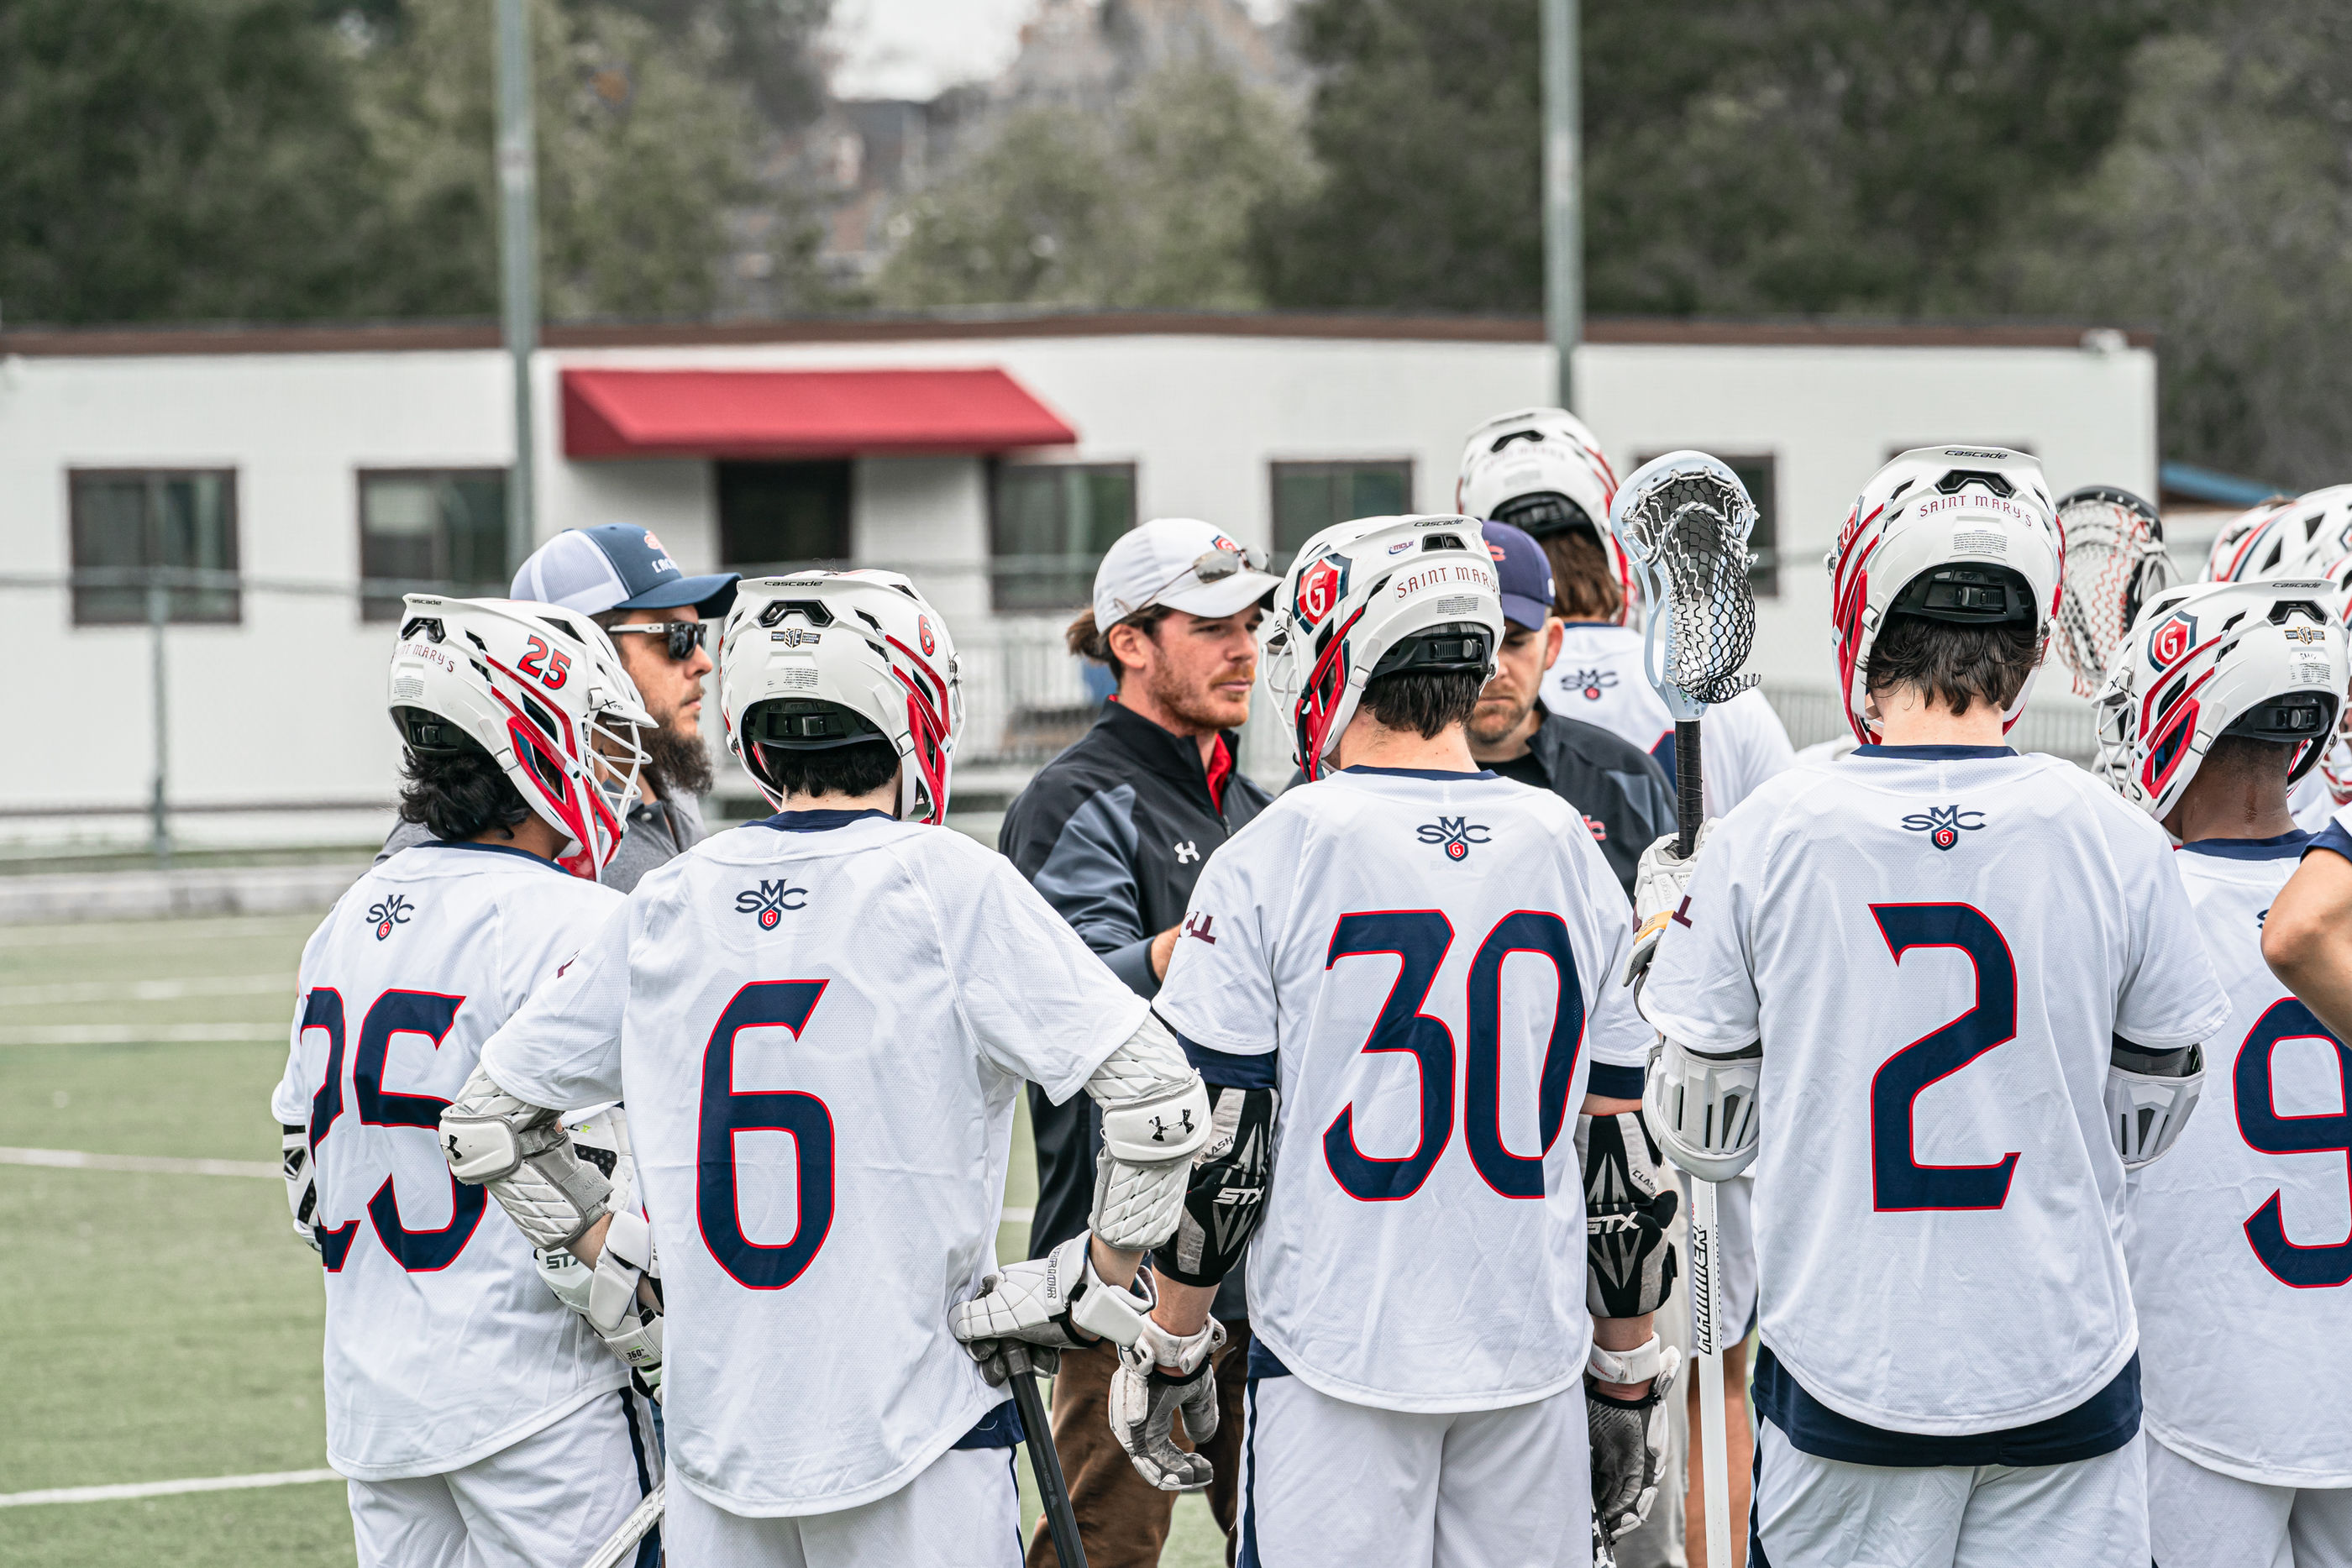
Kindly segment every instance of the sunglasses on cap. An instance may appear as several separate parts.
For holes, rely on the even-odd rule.
[[[698,621],[616,625],[608,629],[608,634],[617,637],[622,634],[657,634],[667,636],[666,648],[669,658],[674,661],[685,662],[695,652],[706,647],[709,623]]]
[[[1244,570],[1264,571],[1267,559],[1265,552],[1236,547],[1213,549],[1201,555],[1127,613],[1135,613],[1157,601],[1160,596],[1190,576],[1203,584],[1215,582],[1237,575]],[[1123,609],[1126,601],[1118,601]]]

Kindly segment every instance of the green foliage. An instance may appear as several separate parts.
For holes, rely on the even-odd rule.
[[[1293,120],[1281,103],[1212,67],[1169,67],[1146,78],[1114,120],[1060,106],[1034,108],[1010,114],[989,143],[959,168],[956,178],[913,202],[900,218],[906,236],[874,286],[878,302],[905,309],[988,303],[1241,309],[1263,304],[1246,250],[1251,213],[1302,192],[1309,175]]]

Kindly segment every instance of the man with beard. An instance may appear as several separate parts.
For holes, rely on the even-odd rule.
[[[1258,653],[1255,634],[1266,597],[1277,584],[1257,557],[1204,521],[1168,518],[1148,522],[1118,540],[1095,577],[1094,604],[1068,628],[1070,652],[1114,671],[1118,686],[1093,728],[1042,769],[1008,810],[998,846],[1124,983],[1148,999],[1159,992],[1198,873],[1210,855],[1266,806],[1268,794],[1238,771],[1234,729],[1246,720]],[[1174,1491],[1207,1486],[1212,1511],[1231,1537],[1237,1493],[1243,1375],[1249,1340],[1240,1268],[1233,1269],[1213,1307],[1229,1334],[1214,1363],[1222,1418],[1200,1461],[1180,1473],[1131,1461],[1109,1427],[1109,1387],[1118,1359],[1108,1346],[1064,1352],[1054,1392],[1053,1428],[1091,1568],[1150,1568],[1169,1532]],[[1029,1255],[1041,1258],[1085,1229],[1094,1193],[1102,1115],[1084,1095],[1055,1106],[1034,1083],[1028,1092],[1040,1180]],[[1265,1157],[1265,1140],[1226,1137],[1211,1154],[1228,1162]],[[1051,1568],[1053,1551],[1041,1527],[1027,1557],[1032,1568]],[[1187,1209],[1175,1245],[1201,1237],[1200,1220]]]
[[[515,577],[511,597],[577,611],[608,632],[656,727],[640,737],[648,756],[640,778],[642,797],[629,810],[625,837],[600,880],[625,894],[646,874],[706,836],[698,798],[712,786],[711,766],[698,727],[704,677],[713,669],[707,632],[734,603],[738,574],[684,575],[653,532],[631,524],[609,524],[560,533],[531,554]],[[387,838],[376,862],[433,837],[423,825],[403,822]]]

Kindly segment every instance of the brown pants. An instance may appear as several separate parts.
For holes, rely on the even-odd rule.
[[[1089,1568],[1155,1568],[1171,1529],[1175,1495],[1144,1482],[1111,1433],[1108,1416],[1108,1389],[1118,1360],[1108,1348],[1064,1351],[1053,1394],[1053,1434]],[[1205,1448],[1215,1472],[1206,1496],[1213,1514],[1228,1537],[1226,1563],[1234,1561],[1249,1332],[1247,1322],[1228,1322],[1228,1339],[1213,1364],[1220,1403],[1220,1426]],[[1056,1568],[1057,1562],[1042,1516],[1028,1551],[1027,1568]],[[1193,1446],[1182,1437],[1180,1417],[1179,1442],[1188,1449]]]

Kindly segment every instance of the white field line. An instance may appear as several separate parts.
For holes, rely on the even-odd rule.
[[[281,1166],[273,1163],[197,1158],[97,1154],[80,1151],[13,1147],[0,1147],[0,1165],[228,1177],[273,1178],[282,1176]]]
[[[197,977],[131,982],[91,981],[0,987],[0,1007],[80,1004],[85,1003],[167,1001],[200,997],[226,997],[283,994],[290,998],[296,991],[296,977],[290,974]]]
[[[74,1488],[61,1488],[0,1495],[0,1508],[48,1504],[124,1500],[178,1494],[318,1483],[344,1479],[330,1469]]]
[[[0,1046],[90,1045],[264,1041],[286,1042],[289,1032],[287,1023],[234,1022],[209,1024],[99,1024],[0,1026]]]
[[[1026,1224],[1034,1222],[1034,1207],[1007,1207],[1002,1213],[1000,1224],[1021,1223]]]

